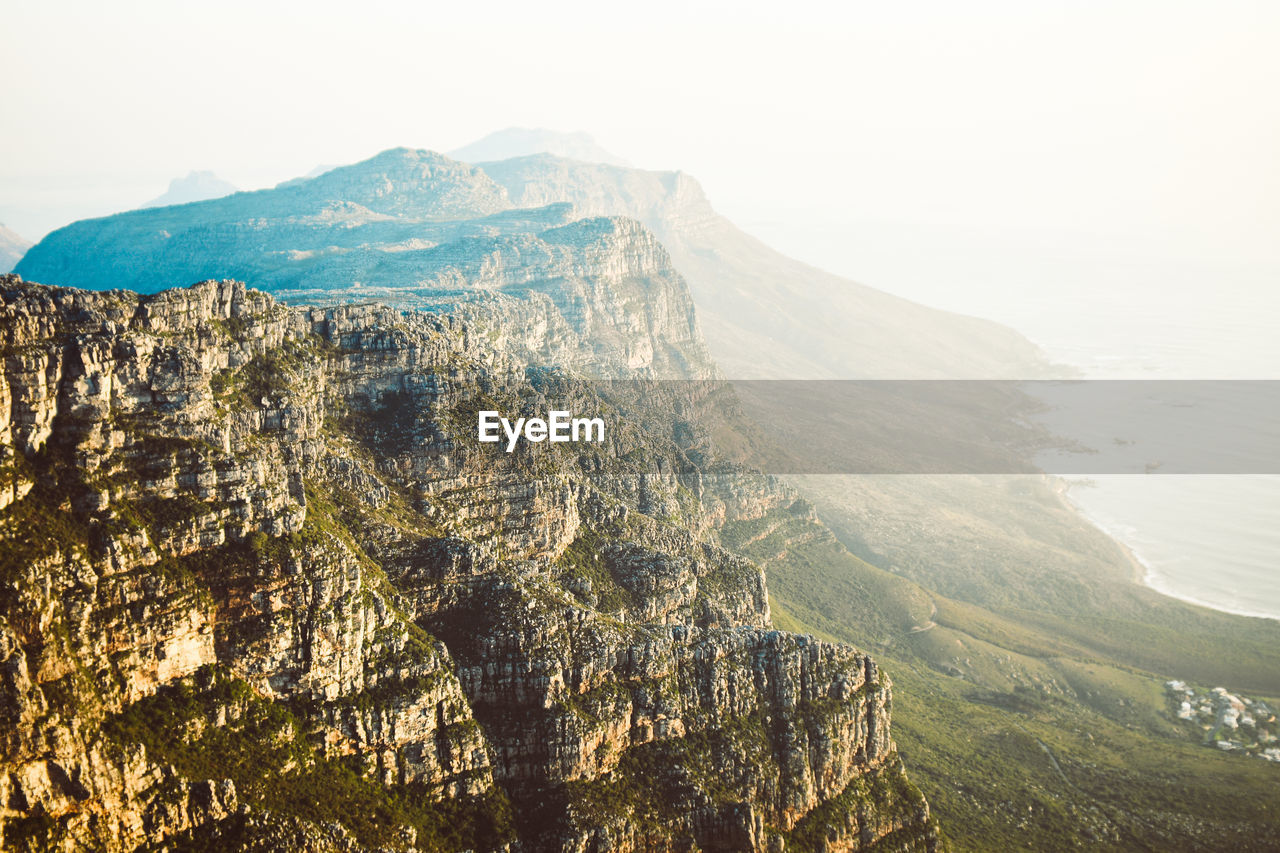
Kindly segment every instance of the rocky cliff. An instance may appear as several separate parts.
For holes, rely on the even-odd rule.
[[[891,683],[870,658],[852,648],[772,630],[762,570],[723,546],[717,532],[724,519],[809,511],[783,488],[689,450],[680,400],[646,399],[632,430],[614,430],[602,445],[530,445],[510,454],[473,442],[477,408],[533,412],[556,394],[590,405],[637,406],[554,371],[530,370],[523,346],[500,347],[487,328],[462,318],[364,305],[292,308],[229,280],[147,295],[47,287],[0,278],[0,537],[0,845],[6,849],[503,850],[925,850],[938,843],[926,804],[906,778],[890,735]],[[609,239],[640,240],[633,264],[661,265],[663,258],[623,223],[579,224],[574,251],[608,251]],[[532,248],[556,264],[556,232]]]

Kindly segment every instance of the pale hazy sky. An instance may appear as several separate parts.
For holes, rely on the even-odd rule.
[[[584,131],[637,166],[683,169],[699,178],[720,210],[766,231],[788,221],[823,221],[836,228],[872,223],[1094,234],[1197,253],[1277,261],[1280,242],[1280,3],[1158,0],[967,2],[731,3],[340,3],[2,2],[5,35],[0,53],[0,220],[31,239],[72,219],[130,208],[163,192],[172,177],[207,168],[242,188],[266,186],[325,164],[352,162],[398,144],[446,151],[507,125]]]

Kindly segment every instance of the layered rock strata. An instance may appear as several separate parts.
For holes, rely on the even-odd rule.
[[[598,390],[558,374],[542,379],[463,319],[364,305],[292,309],[230,280],[148,295],[46,287],[0,278],[0,537],[0,843],[7,849],[204,849],[807,850],[932,849],[937,838],[924,801],[906,779],[890,736],[891,685],[869,657],[851,648],[772,630],[765,579],[757,566],[717,544],[720,522],[784,509],[795,498],[756,475],[686,453],[674,408],[655,398],[649,429],[564,452],[545,446],[488,454],[469,441],[477,405],[532,405],[510,397],[511,378],[588,397]]]

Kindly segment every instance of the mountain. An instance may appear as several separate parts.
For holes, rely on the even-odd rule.
[[[239,191],[235,186],[219,178],[212,171],[191,171],[185,177],[173,179],[166,193],[142,205],[143,208],[170,206],[223,197]]]
[[[498,235],[512,229],[485,222],[469,228],[455,224],[507,211],[512,207],[504,190],[480,170],[432,153],[395,149],[358,164],[333,169],[311,179],[287,182],[277,187],[172,207],[142,209],[75,223],[50,233],[25,260],[23,275],[94,289],[125,287],[147,293],[208,278],[241,277],[267,289],[292,282],[289,269],[302,269],[321,258],[372,245],[386,245],[391,250],[414,246],[428,247],[463,236]],[[563,224],[565,219],[552,217],[540,227]],[[283,267],[272,281],[258,279]],[[347,287],[351,280],[337,280],[331,286]]]
[[[656,172],[540,154],[480,164],[484,172],[505,188],[513,203],[525,207],[569,201],[580,215],[624,215],[645,223],[669,251],[675,266],[689,281],[711,353],[727,375],[736,378],[1029,378],[1044,375],[1050,369],[1035,346],[1015,332],[996,323],[929,308],[811,267],[773,250],[715,212],[696,180],[681,172]]]
[[[1236,617],[1170,599],[1136,583],[1133,558],[1069,506],[1052,477],[895,477],[816,476],[789,480],[837,535],[841,549],[777,516],[725,526],[721,539],[767,568],[776,625],[875,650],[904,688],[894,706],[898,737],[913,772],[956,849],[1271,849],[1280,843],[1274,768],[1204,744],[1205,731],[1188,732],[1166,703],[1164,683],[1173,678],[1272,697],[1280,690],[1280,634],[1274,621]],[[568,201],[584,213],[626,213],[650,225],[690,283],[712,354],[730,376],[918,376],[1036,376],[1048,369],[1027,342],[1002,327],[923,308],[797,263],[760,244],[715,213],[691,177],[536,157],[480,164],[521,205]]]
[[[0,390],[0,536],[0,843],[7,849],[646,851],[929,851],[940,844],[927,804],[906,776],[891,735],[892,684],[873,659],[852,647],[774,629],[764,573],[719,541],[728,524],[787,522],[802,540],[839,546],[794,493],[756,474],[690,451],[683,399],[660,393],[639,397],[528,364],[458,318],[366,304],[291,308],[233,281],[211,281],[152,295],[48,287],[0,278],[0,342],[6,368]],[[595,445],[528,445],[512,453],[475,441],[477,408],[536,411],[555,395],[568,395],[587,411],[626,412],[626,423]]]
[[[513,128],[493,132],[481,139],[447,153],[454,159],[472,163],[501,160],[535,154],[549,154],[568,159],[592,163],[602,163],[626,167],[630,164],[599,146],[591,136],[583,132],[566,133],[543,129]]]
[[[81,422],[97,424],[90,445],[151,441],[186,460],[224,448],[224,435],[201,424],[273,424],[286,385],[299,395],[319,382],[305,369],[312,354],[326,365],[324,382],[326,446],[256,437],[213,460],[215,472],[146,467],[134,472],[164,497],[120,513],[144,525],[159,512],[187,512],[184,489],[211,489],[226,478],[248,484],[250,497],[229,501],[232,521],[302,494],[310,519],[394,574],[420,554],[395,545],[411,532],[484,544],[509,589],[548,591],[529,579],[542,568],[505,566],[528,552],[529,524],[562,525],[540,456],[482,496],[457,495],[484,466],[437,479],[438,467],[474,460],[414,415],[443,384],[509,363],[557,365],[579,375],[712,378],[720,355],[732,376],[1031,376],[1045,368],[1034,348],[1008,329],[909,303],[788,260],[719,218],[691,177],[533,156],[473,167],[427,152],[401,150],[264,192],[74,224],[34,246],[19,270],[60,283],[156,290],[213,276],[238,276],[299,308],[271,307],[320,335],[319,351],[257,321],[242,329],[241,313],[140,336],[145,318],[199,312],[184,299],[60,291],[66,312],[116,341],[112,359],[167,364],[150,386],[88,374],[108,350],[79,349],[48,361],[48,312],[18,312],[7,321],[26,335],[6,360],[16,434],[37,436]],[[1134,565],[1119,547],[1067,506],[1051,478],[810,477],[785,486],[702,457],[697,433],[671,405],[608,459],[590,453],[566,474],[570,493],[596,495],[619,517],[676,526],[766,571],[770,622],[776,628],[870,651],[895,678],[894,731],[912,774],[957,849],[1275,849],[1279,844],[1275,767],[1216,746],[1222,735],[1188,730],[1167,705],[1163,682],[1177,678],[1254,694],[1280,708],[1277,623],[1229,616],[1167,599],[1134,582]],[[664,602],[688,600],[686,567],[702,560],[648,525],[602,528],[596,504],[576,511],[591,524],[562,551],[550,579],[612,619],[625,607],[677,624]],[[453,611],[455,621],[412,610],[458,661],[463,688],[494,670],[574,685],[581,658],[558,647],[533,665],[516,656],[554,635],[542,621],[498,637],[485,612]],[[339,587],[333,578],[299,572],[288,551],[287,568],[234,569],[227,587],[207,587],[238,615],[288,589],[293,611]],[[679,823],[652,786],[579,787],[572,778],[559,787],[502,796],[562,814],[572,791],[590,797],[596,816],[646,802],[645,831]],[[167,730],[170,717],[198,730],[227,709],[207,696],[223,682],[182,680],[123,719],[129,733]],[[629,779],[650,776],[705,793],[708,768],[691,760],[729,747],[711,736],[686,752],[628,764]],[[192,779],[241,779],[261,804],[262,779],[209,762],[210,749],[152,736],[144,745]],[[518,745],[509,720],[494,765],[526,771],[534,743],[564,753],[564,718],[549,715]],[[421,587],[435,603],[471,588],[472,552],[458,545],[457,563],[423,557]],[[325,765],[353,813],[380,808],[429,837],[429,819]],[[70,537],[79,511],[110,483],[26,505]],[[31,483],[31,467],[93,473],[81,441],[68,460],[42,452],[0,470]],[[79,396],[103,388],[159,407],[145,418],[99,417],[102,405]],[[850,828],[840,807],[821,807],[786,849],[821,849],[822,828]],[[402,354],[406,327],[436,327],[430,357]],[[422,372],[375,379],[357,365],[408,360]],[[578,718],[623,727],[596,704],[564,700]],[[286,815],[315,822],[300,790],[285,784]],[[210,401],[169,374],[209,374]],[[493,702],[471,714],[486,731],[505,725]],[[600,543],[660,551],[663,569]],[[318,635],[294,621],[297,637],[338,636],[344,649],[359,645],[336,628]],[[212,523],[200,528],[212,543],[242,535]],[[572,640],[615,653],[619,648],[567,627]],[[722,658],[766,684],[737,648]],[[696,567],[698,593],[710,593],[719,575]],[[767,748],[756,727],[725,737]],[[23,625],[40,624],[47,597],[22,614]],[[360,336],[331,338],[328,323],[365,329]],[[722,653],[700,646],[688,675]],[[761,629],[763,609],[749,606],[736,616]],[[167,602],[128,600],[169,620]],[[501,535],[470,536],[478,523],[503,524]],[[309,652],[271,632],[287,657]],[[674,767],[702,777],[691,782],[658,775]],[[265,470],[289,486],[255,489]],[[314,415],[306,408],[279,414],[295,425]],[[877,800],[885,790],[872,784],[850,799]],[[310,724],[290,707],[287,725],[304,732]],[[536,817],[519,829],[527,838],[546,828]],[[277,554],[274,528],[256,542]],[[187,803],[209,803],[213,789],[201,788]],[[909,806],[905,824],[919,828],[919,805]],[[166,443],[194,431],[199,446]],[[190,420],[164,426],[170,407]],[[330,472],[361,469],[345,485]],[[284,544],[317,552],[314,539]],[[527,610],[558,600],[553,589]],[[255,730],[264,744],[280,732]]]
[[[27,278],[98,289],[125,287],[145,292],[208,278],[234,277],[291,299],[353,299],[370,281],[380,287],[378,298],[419,305],[436,297],[443,278],[461,282],[473,300],[487,292],[527,290],[528,273],[512,267],[511,258],[538,257],[544,249],[514,245],[575,220],[604,216],[636,219],[654,236],[651,249],[623,250],[637,257],[663,257],[661,264],[688,281],[711,356],[734,378],[985,378],[1042,375],[1047,368],[1035,347],[1014,332],[990,322],[934,310],[822,272],[776,253],[714,212],[695,180],[680,173],[655,172],[535,155],[472,167],[431,152],[394,149],[363,162],[274,188],[173,208],[149,209],[78,222],[50,234],[28,253],[15,271]],[[476,264],[484,252],[496,253],[486,268],[510,272],[499,289],[492,280],[481,286],[451,261]]]
[[[97,289],[125,287],[145,293],[206,278],[234,277],[293,301],[319,303],[377,299],[401,306],[446,311],[488,328],[505,346],[520,347],[530,359],[604,376],[618,363],[666,377],[706,377],[715,371],[698,330],[693,303],[666,251],[643,225],[620,218],[576,218],[568,205],[514,210],[504,190],[480,170],[434,153],[395,149],[364,162],[270,189],[177,207],[142,210],[73,224],[48,236],[21,264],[22,274]]]
[[[32,244],[24,238],[0,224],[0,273],[9,272],[14,268]]]

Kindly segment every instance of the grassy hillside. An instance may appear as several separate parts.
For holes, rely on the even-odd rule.
[[[842,478],[811,478],[801,484],[842,542],[823,535],[812,522],[788,514],[726,528],[725,539],[766,565],[777,626],[850,642],[876,652],[895,684],[894,733],[910,772],[925,793],[954,849],[1271,850],[1280,846],[1280,765],[1205,747],[1202,732],[1175,719],[1162,682],[1176,678],[1265,698],[1280,694],[1280,636],[1275,623],[1220,614],[1158,596],[1134,584],[1125,555],[1057,502],[1050,483],[997,482],[984,509],[981,483],[950,483],[948,501],[894,512],[920,511],[911,522],[914,532],[892,556],[873,549],[903,530],[868,511],[877,488]],[[999,529],[988,529],[987,511],[1010,503],[1009,490],[1024,490],[1021,514]],[[848,545],[894,568],[888,571],[854,555]],[[966,529],[983,532],[982,543],[963,543]],[[885,499],[903,483],[883,487]]]

